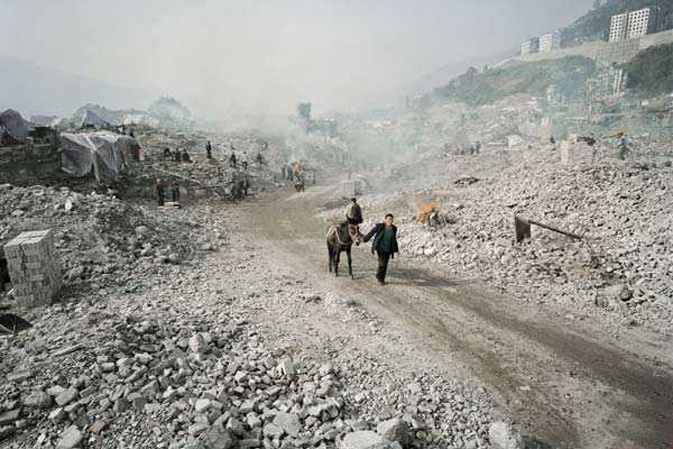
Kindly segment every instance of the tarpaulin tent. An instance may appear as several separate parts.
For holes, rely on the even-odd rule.
[[[129,136],[120,135],[104,131],[92,133],[64,133],[60,136],[62,151],[62,169],[66,172],[78,176],[83,176],[93,171],[97,180],[104,182],[117,181],[119,172],[124,170],[132,161],[140,160],[142,153],[140,147],[135,139]]]
[[[19,144],[25,142],[29,135],[29,123],[21,117],[20,113],[11,109],[8,109],[0,114],[0,144],[6,145]]]

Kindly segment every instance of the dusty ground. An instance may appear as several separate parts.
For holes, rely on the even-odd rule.
[[[301,194],[279,193],[245,207],[240,215],[253,240],[265,248],[265,252],[274,265],[302,271],[309,282],[360,302],[389,327],[405,337],[403,341],[376,342],[389,345],[391,354],[398,354],[402,366],[414,360],[423,361],[448,377],[469,375],[478,383],[483,382],[498,399],[503,411],[522,426],[524,433],[544,446],[575,448],[618,447],[631,443],[644,448],[668,447],[673,440],[673,346],[670,341],[641,329],[625,329],[618,338],[607,336],[591,323],[565,319],[562,311],[522,305],[491,292],[479,279],[457,279],[415,261],[410,265],[402,255],[392,264],[390,284],[381,288],[373,282],[375,260],[365,248],[354,251],[356,280],[330,278],[326,272],[326,251],[323,237],[325,224],[315,216],[334,197],[329,187],[318,187]],[[344,334],[350,339],[348,329],[317,311],[312,318],[314,327],[308,335],[294,323],[277,320],[279,326],[284,322],[297,338],[308,338],[315,332],[331,335]],[[272,318],[277,311],[270,308],[260,312]],[[367,338],[357,341],[364,346],[374,344]]]
[[[564,311],[547,304],[522,303],[492,292],[479,275],[463,280],[400,254],[391,265],[389,286],[381,287],[372,281],[376,262],[366,246],[354,250],[355,280],[326,273],[325,223],[319,214],[337,199],[333,186],[313,186],[299,195],[286,189],[240,205],[191,206],[196,214],[206,214],[210,228],[197,231],[221,236],[215,249],[202,258],[164,266],[159,277],[150,273],[130,280],[126,288],[101,290],[27,315],[35,327],[0,346],[4,373],[17,366],[35,371],[30,387],[49,388],[61,372],[66,379],[87,373],[109,407],[106,381],[89,369],[102,351],[113,349],[107,341],[123,320],[158,322],[189,336],[191,331],[235,327],[241,334],[234,344],[249,348],[278,348],[307,363],[333,362],[340,374],[349,415],[374,423],[405,413],[421,416],[440,432],[436,439],[428,430],[420,447],[487,447],[488,424],[496,417],[519,424],[531,447],[588,448],[620,447],[668,448],[673,440],[673,345],[661,335],[650,334],[643,328],[625,329],[615,338],[594,323],[567,318]],[[155,414],[128,412],[116,415],[102,435],[103,447],[178,447],[187,435],[186,424],[165,417],[171,401],[161,403]],[[46,414],[36,413],[23,422],[25,431],[0,445],[13,448],[35,447],[35,440],[56,442],[64,426],[47,421]],[[61,343],[82,342],[81,350],[65,356],[55,356]],[[97,397],[87,409],[88,420],[102,419]],[[0,398],[16,396],[16,387],[8,383],[0,388]],[[82,414],[74,421],[83,429],[89,425]],[[92,443],[98,437],[87,433],[84,440]]]

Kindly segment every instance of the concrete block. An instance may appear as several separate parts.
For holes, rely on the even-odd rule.
[[[53,237],[51,230],[24,232],[6,244],[4,250],[11,282],[15,290],[17,301],[20,306],[29,307],[41,306],[51,304],[53,296],[58,292],[61,284],[61,277],[60,266],[56,254]]]

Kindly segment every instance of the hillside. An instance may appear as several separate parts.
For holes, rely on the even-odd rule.
[[[668,44],[650,48],[639,53],[633,60],[626,64],[625,68],[629,75],[628,82],[628,87],[633,89],[645,96],[650,96],[673,93],[673,44]]]
[[[562,47],[570,47],[578,45],[585,42],[599,40],[606,40],[609,32],[610,22],[613,15],[646,7],[659,8],[660,11],[661,29],[668,29],[673,28],[673,2],[669,1],[653,0],[609,0],[598,7],[590,11],[585,15],[581,17],[569,26],[561,30],[562,42]]]
[[[596,69],[596,65],[591,59],[580,57],[568,57],[561,59],[509,65],[481,72],[471,68],[465,73],[452,80],[448,85],[435,89],[435,95],[441,98],[473,105],[481,105],[491,103],[511,95],[524,94],[539,96],[545,95],[548,87],[553,84],[557,86],[560,93],[572,99],[581,89],[585,81],[593,75]]]

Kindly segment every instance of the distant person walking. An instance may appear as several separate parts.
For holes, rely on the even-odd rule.
[[[212,146],[210,141],[207,141],[205,148],[206,150],[206,155],[207,159],[212,159]]]
[[[171,186],[172,202],[177,203],[180,201],[180,188],[179,183],[175,180],[171,182]]]
[[[248,159],[247,151],[244,151],[241,158],[241,164],[243,169],[246,170],[248,169],[249,160]]]
[[[620,137],[619,150],[619,159],[624,161],[629,151],[629,141],[627,136],[624,132]]]
[[[368,234],[364,236],[363,241],[367,242],[374,237],[371,252],[377,254],[378,258],[378,266],[376,278],[380,285],[384,285],[389,261],[399,250],[397,240],[397,228],[394,224],[394,216],[389,213],[385,215],[383,223],[378,223],[370,230]]]
[[[163,181],[161,178],[157,178],[155,182],[155,189],[157,197],[158,204],[159,206],[163,206],[165,201],[165,186]]]
[[[237,164],[236,156],[234,151],[232,151],[232,152],[229,159],[229,164],[231,168],[236,168]]]

